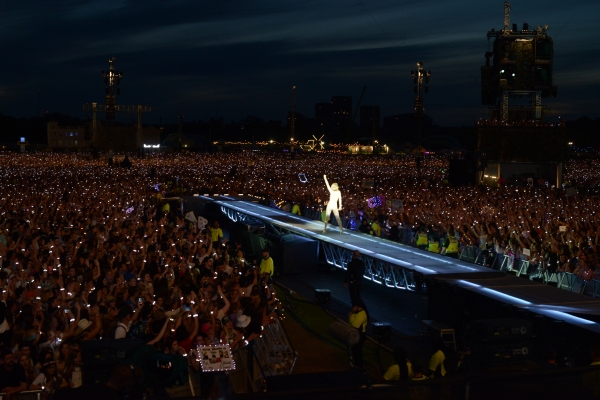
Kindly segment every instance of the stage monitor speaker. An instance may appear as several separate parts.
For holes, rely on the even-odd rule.
[[[391,324],[386,322],[372,322],[372,334],[373,338],[380,342],[384,343],[389,341],[391,337]]]
[[[469,337],[472,342],[488,342],[511,341],[533,338],[533,323],[527,320],[512,318],[503,318],[501,319],[478,320],[470,322]]]
[[[533,341],[529,340],[517,340],[519,341],[495,342],[489,342],[471,346],[471,351],[474,356],[475,360],[482,364],[487,365],[500,363],[522,361],[531,357],[533,350]]]
[[[329,304],[330,302],[331,294],[330,290],[326,289],[315,289],[315,302],[319,304]]]

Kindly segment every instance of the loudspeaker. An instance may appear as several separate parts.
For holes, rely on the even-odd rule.
[[[372,322],[372,335],[377,341],[382,342],[388,342],[391,337],[391,324],[384,322]]]
[[[315,289],[315,302],[319,304],[329,304],[330,302],[331,294],[330,290],[326,289]]]

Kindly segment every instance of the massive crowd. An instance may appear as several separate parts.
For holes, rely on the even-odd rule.
[[[195,344],[229,343],[234,349],[260,336],[261,328],[276,318],[277,301],[268,279],[272,273],[268,252],[255,256],[257,263],[250,262],[238,244],[229,243],[213,220],[204,231],[183,218],[176,208],[165,207],[171,197],[198,193],[249,194],[262,198],[267,203],[284,207],[293,205],[301,213],[323,209],[329,196],[322,175],[339,184],[343,199],[343,215],[361,231],[398,241],[408,233],[415,245],[452,255],[455,237],[460,246],[475,245],[489,252],[527,258],[535,265],[577,273],[587,280],[599,275],[598,248],[600,205],[590,189],[574,194],[541,179],[532,187],[525,184],[506,184],[496,188],[480,186],[450,187],[447,182],[448,159],[429,155],[417,164],[415,157],[366,157],[324,153],[300,155],[247,152],[236,154],[155,154],[131,158],[131,168],[109,167],[106,158],[97,159],[87,154],[26,154],[0,153],[0,288],[0,342],[3,349],[0,370],[0,391],[8,394],[28,388],[43,388],[47,392],[81,386],[81,341],[134,337],[156,347],[161,353],[186,355],[191,368],[199,369]],[[579,186],[592,187],[600,176],[597,162],[571,162],[566,165],[565,180]]]
[[[149,163],[130,170],[109,167],[89,158],[51,154],[33,155],[1,154],[1,158],[0,277],[0,342],[3,349],[0,370],[0,391],[8,395],[28,389],[44,390],[45,395],[82,386],[81,353],[82,342],[90,340],[136,338],[156,347],[158,352],[187,358],[191,368],[199,370],[201,358],[196,352],[197,345],[229,344],[232,348],[241,347],[259,336],[263,327],[277,317],[274,292],[269,280],[273,263],[267,252],[255,256],[257,263],[247,262],[239,245],[229,243],[216,223],[202,231],[173,212],[163,212],[163,204],[157,200],[154,185],[164,176],[148,169]],[[179,170],[174,157],[169,175]],[[168,190],[177,190],[185,185],[175,184]]]

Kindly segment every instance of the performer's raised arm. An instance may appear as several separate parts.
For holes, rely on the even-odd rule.
[[[332,190],[328,182],[326,175],[323,175],[325,183],[326,183],[327,188],[330,193]]]
[[[341,210],[342,206],[341,192],[340,192],[338,184],[334,183],[330,186],[328,181],[326,175],[323,175],[326,184],[330,194],[330,196],[325,213],[324,227],[323,232],[325,234],[327,230],[327,226],[330,219],[330,214],[333,212],[338,223],[340,229],[340,233],[343,233],[343,229],[341,219],[340,220],[338,209]]]

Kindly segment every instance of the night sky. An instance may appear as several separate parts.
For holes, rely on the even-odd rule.
[[[117,104],[148,104],[155,112],[143,118],[149,123],[177,123],[181,101],[186,121],[222,117],[228,122],[254,115],[264,119],[284,120],[290,108],[292,86],[296,85],[296,111],[314,118],[314,103],[329,101],[332,95],[352,95],[355,107],[363,86],[367,86],[362,105],[380,105],[382,116],[412,112],[414,92],[410,73],[421,59],[432,73],[429,92],[425,97],[426,112],[437,125],[471,125],[480,117],[486,117],[486,107],[480,104],[480,66],[484,65],[488,42],[486,35],[491,28],[503,29],[503,0],[424,1],[386,0],[353,1],[331,0],[244,0],[2,0],[0,4],[0,46],[3,52],[0,83],[0,113],[17,117],[37,115],[39,95],[41,113],[48,111],[83,117],[82,104],[94,101],[104,104],[104,84],[100,71],[108,69],[108,58],[116,57],[115,67],[124,73]],[[512,1],[511,23],[549,26],[548,35],[554,39],[554,83],[559,85],[558,98],[543,101],[552,108],[550,119],[600,116],[600,42],[596,39],[600,2],[591,0]]]

